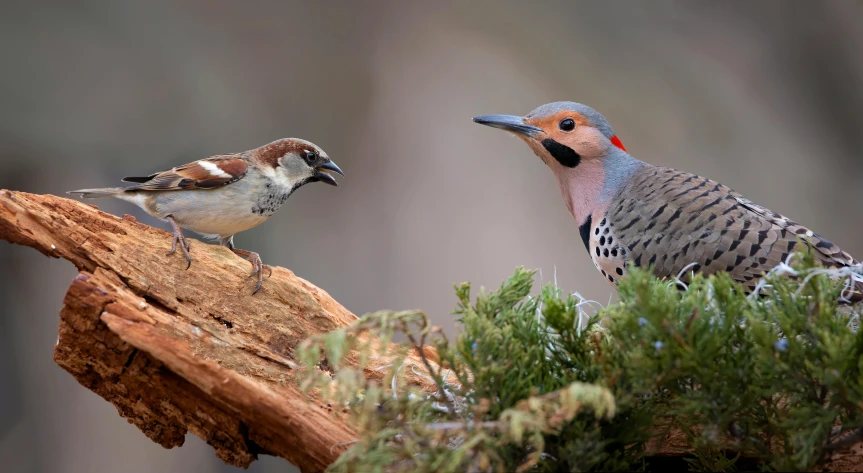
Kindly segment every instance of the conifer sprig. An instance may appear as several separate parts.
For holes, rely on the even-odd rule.
[[[324,396],[348,407],[361,437],[330,469],[335,472],[371,471],[422,472],[469,471],[626,471],[651,469],[647,457],[660,446],[665,432],[673,430],[687,436],[689,467],[696,471],[732,471],[744,457],[768,470],[807,471],[826,462],[830,454],[863,439],[863,332],[856,330],[863,308],[837,304],[850,276],[818,268],[810,254],[801,254],[765,278],[760,296],[749,296],[726,274],[690,277],[687,289],[654,277],[649,270],[633,268],[619,285],[620,302],[594,312],[592,303],[575,294],[564,294],[556,284],[544,284],[536,297],[530,294],[536,274],[520,268],[494,292],[481,291],[472,299],[470,283],[455,286],[460,333],[449,339],[419,311],[368,313],[351,326],[306,341],[301,348],[306,389],[319,389]],[[426,376],[433,380],[438,390],[431,394],[405,385],[403,359],[410,349],[422,353]],[[367,357],[388,347],[391,360],[383,383],[367,381],[362,372]],[[429,344],[438,350],[438,364],[426,359],[422,348]],[[350,369],[343,362],[346,356],[358,356],[361,363]],[[399,333],[408,341],[389,345]]]

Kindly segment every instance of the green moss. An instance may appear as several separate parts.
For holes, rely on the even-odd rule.
[[[353,326],[307,340],[301,350],[306,388],[323,388],[334,401],[349,405],[361,438],[330,468],[332,472],[371,471],[437,472],[454,471],[617,471],[650,470],[645,443],[673,427],[687,434],[690,446],[689,469],[696,471],[730,471],[755,464],[765,470],[795,471],[816,469],[835,448],[863,430],[863,333],[851,328],[862,309],[836,305],[843,284],[815,271],[811,255],[800,255],[792,267],[800,277],[767,276],[771,286],[762,298],[747,297],[740,286],[723,273],[706,278],[696,274],[685,291],[636,267],[619,283],[620,302],[589,315],[589,303],[546,284],[538,297],[530,297],[535,273],[520,268],[495,291],[472,296],[469,283],[455,287],[460,332],[450,340],[430,325],[422,312],[381,312],[365,315]],[[409,342],[393,345],[395,358],[382,385],[366,381],[360,368],[343,367],[343,357],[352,349],[367,354],[373,345],[361,346],[356,335],[365,331],[388,343],[397,332],[405,334]],[[408,349],[426,344],[437,347],[443,368],[421,373],[433,379],[440,390],[432,396],[405,386],[403,358]],[[319,369],[323,355],[331,372]],[[444,383],[454,375],[460,384]]]

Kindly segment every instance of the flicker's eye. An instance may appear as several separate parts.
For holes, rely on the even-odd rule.
[[[307,163],[311,163],[315,160],[317,156],[315,152],[310,150],[305,150],[304,153],[304,158]]]
[[[571,131],[575,128],[575,124],[574,120],[570,118],[566,118],[559,123],[559,128],[563,131],[567,132]]]

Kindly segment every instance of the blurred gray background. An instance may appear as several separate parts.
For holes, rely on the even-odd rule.
[[[547,282],[556,268],[559,285],[605,304],[616,294],[591,265],[551,174],[520,140],[470,122],[472,116],[489,113],[524,114],[546,101],[575,100],[595,107],[609,119],[629,151],[639,159],[700,174],[723,182],[753,200],[813,228],[859,258],[863,256],[863,159],[863,2],[857,1],[668,1],[540,2],[510,1],[240,2],[220,1],[2,2],[0,27],[0,188],[59,195],[70,189],[118,185],[121,176],[147,174],[210,155],[249,149],[282,137],[301,137],[319,144],[347,173],[339,188],[311,184],[297,192],[271,221],[235,238],[239,247],[258,251],[266,263],[284,266],[323,288],[357,315],[377,309],[422,308],[452,334],[453,283],[469,280],[477,286],[496,287],[520,265],[541,270]],[[112,406],[82,387],[51,361],[63,293],[76,272],[69,262],[47,259],[32,250],[0,243],[0,470],[7,472],[225,472],[238,470],[222,464],[205,443],[190,434],[184,447],[165,451],[119,417]],[[101,209],[165,227],[128,203],[103,201]],[[265,458],[249,467],[252,472],[294,471],[281,459]]]

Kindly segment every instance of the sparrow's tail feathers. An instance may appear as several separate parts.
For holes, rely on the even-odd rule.
[[[123,193],[125,189],[117,187],[118,188],[110,188],[88,189],[77,190],[66,192],[69,194],[76,194],[83,198],[96,198],[115,197],[119,194]]]

